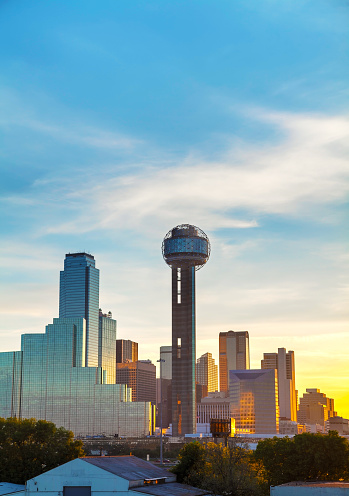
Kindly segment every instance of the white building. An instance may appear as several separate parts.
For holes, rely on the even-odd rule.
[[[270,496],[349,496],[349,482],[326,482],[322,481],[316,482],[310,482],[298,481],[276,486],[271,486],[270,491]]]
[[[120,496],[140,496],[144,494],[159,496],[197,496],[208,494],[207,492],[187,485],[177,483],[175,475],[164,469],[155,466],[151,463],[132,456],[118,456],[116,457],[94,457],[78,458],[27,481],[25,496],[112,496],[116,494]]]

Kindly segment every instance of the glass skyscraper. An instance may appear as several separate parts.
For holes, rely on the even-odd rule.
[[[150,402],[132,402],[132,391],[126,384],[115,384],[116,321],[111,318],[111,314],[99,316],[98,301],[98,271],[95,267],[94,258],[90,255],[80,253],[67,255],[65,269],[61,274],[60,299],[60,317],[53,319],[53,323],[46,326],[46,332],[42,334],[22,334],[21,351],[0,353],[0,417],[34,418],[47,420],[71,430],[77,435],[96,435],[100,434],[128,436],[144,436],[154,433],[154,410]],[[97,334],[95,327],[95,317],[97,317]]]
[[[99,323],[99,270],[95,268],[95,260],[92,255],[85,253],[68,253],[64,261],[64,270],[60,272],[60,281],[59,318],[83,317],[86,321],[86,366],[98,366],[98,345]]]

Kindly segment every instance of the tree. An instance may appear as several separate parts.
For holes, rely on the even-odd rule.
[[[205,447],[197,441],[186,444],[183,448],[182,448],[178,456],[179,463],[171,471],[177,475],[177,482],[184,483],[200,487],[198,485],[202,476],[205,462]]]
[[[23,484],[27,480],[49,470],[78,457],[84,455],[81,441],[74,441],[74,436],[72,432],[67,430],[62,427],[58,428],[53,423],[42,420],[30,419],[0,418],[0,480],[19,484]]]
[[[296,436],[292,439],[286,438],[276,438],[263,440],[258,443],[255,453],[255,459],[263,463],[265,469],[267,481],[269,485],[277,485],[297,480],[330,480],[349,479],[349,442],[344,438],[340,437],[336,431],[330,431],[328,435],[304,433]]]
[[[185,446],[181,451],[179,455],[179,463],[172,471],[177,474],[179,482],[183,482],[209,491],[212,493],[227,496],[257,496],[262,493],[264,480],[260,475],[258,464],[251,460],[251,452],[231,440],[231,444],[227,447],[224,447],[220,444],[209,443],[202,445],[198,442],[190,443]]]

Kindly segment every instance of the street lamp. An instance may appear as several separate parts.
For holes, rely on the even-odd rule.
[[[160,363],[160,463],[162,466],[163,462],[163,447],[162,428],[162,362],[165,362],[165,360],[160,358],[160,359],[156,361]]]

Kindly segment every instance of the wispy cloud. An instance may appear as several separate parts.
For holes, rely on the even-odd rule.
[[[99,228],[126,228],[130,225],[139,227],[143,222],[162,225],[185,220],[204,225],[210,230],[221,228],[252,228],[258,226],[258,216],[262,214],[277,214],[289,216],[309,216],[321,221],[321,206],[343,202],[349,190],[348,147],[349,119],[341,116],[336,117],[289,114],[256,110],[251,116],[277,128],[283,132],[283,138],[277,143],[269,144],[262,147],[244,143],[226,153],[219,161],[211,162],[197,154],[192,154],[172,167],[154,167],[143,168],[139,173],[112,178],[97,186],[82,185],[77,194],[83,203],[87,202],[92,206],[94,214],[86,216],[82,214],[68,222],[49,228],[50,232],[70,232],[78,229],[83,232]]]

